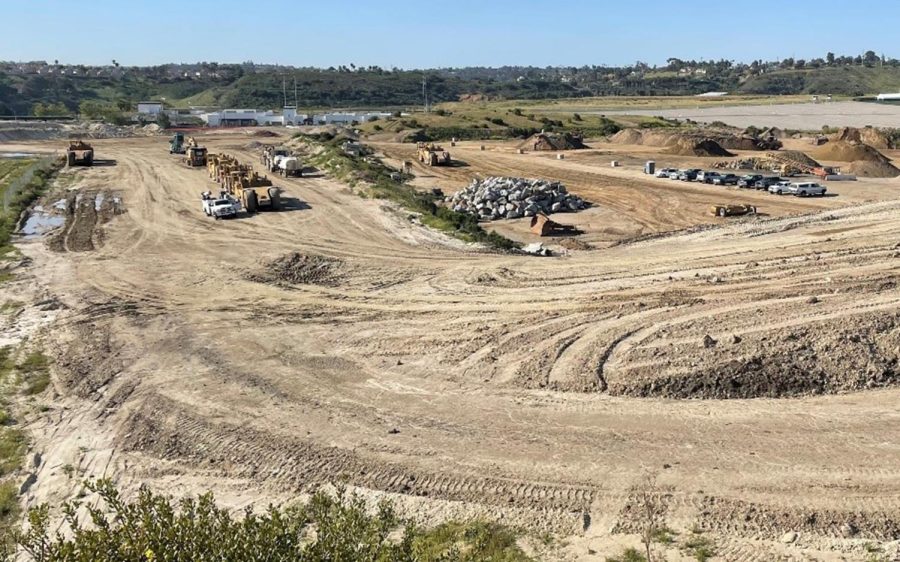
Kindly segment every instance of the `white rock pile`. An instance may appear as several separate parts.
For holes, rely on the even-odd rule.
[[[578,196],[569,194],[562,183],[542,180],[507,177],[489,177],[482,180],[474,180],[470,186],[446,198],[447,205],[455,211],[475,214],[483,220],[512,219],[533,216],[538,213],[548,214],[562,212],[574,212],[585,208],[589,205]]]

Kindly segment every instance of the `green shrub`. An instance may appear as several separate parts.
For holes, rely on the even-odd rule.
[[[28,512],[29,529],[15,534],[15,542],[32,560],[44,562],[90,562],[99,560],[170,561],[219,561],[223,562],[316,560],[389,562],[476,561],[525,562],[529,560],[515,544],[516,535],[500,526],[477,522],[468,524],[450,523],[427,532],[398,517],[390,503],[383,502],[372,512],[361,497],[341,490],[333,497],[318,491],[307,504],[283,508],[271,506],[260,514],[249,508],[238,518],[216,504],[212,494],[177,501],[142,488],[134,501],[125,501],[109,480],[85,483],[88,489],[98,494],[101,503],[80,504],[76,502],[63,505],[68,532],[58,533],[50,525],[49,509],[45,504]],[[87,509],[92,524],[85,526],[77,515],[79,508]]]
[[[606,558],[606,562],[646,562],[646,558],[641,552],[634,548],[629,548],[624,550],[622,554],[618,556]]]

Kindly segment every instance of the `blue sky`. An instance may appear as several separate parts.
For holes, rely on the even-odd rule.
[[[900,15],[900,2],[889,0],[755,0],[607,1],[569,0],[371,0],[293,0],[14,0],[3,2],[4,25],[0,40],[0,60],[42,60],[89,64],[108,63],[113,57],[125,66],[198,61],[239,62],[247,60],[303,66],[372,65],[407,68],[462,66],[623,64],[639,60],[663,65],[666,58],[698,59],[723,58],[737,60],[823,57],[829,49],[837,54],[858,54],[868,49],[900,58],[895,37]]]

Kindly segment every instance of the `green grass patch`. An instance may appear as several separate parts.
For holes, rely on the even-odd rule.
[[[646,562],[646,557],[637,548],[627,548],[620,555],[606,558],[606,562]]]
[[[34,395],[44,391],[49,386],[50,380],[50,375],[49,368],[51,360],[40,351],[34,351],[25,356],[23,361],[16,366],[17,369],[21,375],[24,385],[23,392],[28,395]]]
[[[504,562],[526,562],[530,560],[516,544],[517,536],[512,530],[493,523],[476,521],[466,523],[454,522],[446,523],[425,531],[413,542],[414,551],[421,560],[451,560],[463,562],[479,562],[483,561]]]
[[[706,562],[716,555],[715,543],[707,537],[696,535],[687,539],[684,545],[683,549],[687,554],[700,562]]]

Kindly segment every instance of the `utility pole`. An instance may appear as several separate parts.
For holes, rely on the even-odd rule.
[[[429,111],[427,92],[427,76],[423,74],[423,80],[422,85],[423,89],[423,93],[424,109],[425,113],[428,113]]]
[[[283,74],[283,107],[287,107],[286,88],[286,78]]]

